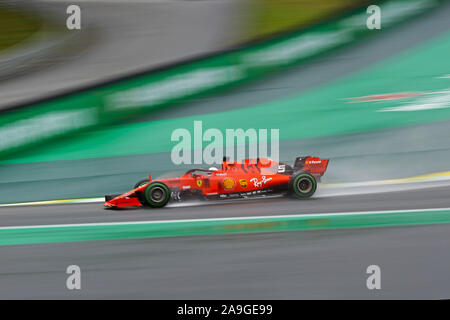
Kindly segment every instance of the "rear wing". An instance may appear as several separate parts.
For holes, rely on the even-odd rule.
[[[329,161],[329,159],[320,159],[319,157],[307,156],[305,157],[297,157],[295,160],[294,166],[294,170],[301,170],[309,173],[316,177],[322,177],[325,172],[327,168]]]

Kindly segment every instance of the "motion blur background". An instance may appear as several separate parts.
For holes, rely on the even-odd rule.
[[[129,181],[141,180],[150,170],[154,176],[186,169],[189,165],[175,167],[168,158],[175,143],[169,139],[176,128],[192,129],[194,120],[202,120],[204,128],[280,129],[280,159],[290,164],[296,156],[312,154],[333,159],[324,182],[335,183],[400,178],[447,171],[445,125],[435,126],[430,133],[425,123],[446,119],[448,110],[440,106],[445,103],[446,72],[442,65],[447,49],[442,41],[426,51],[418,45],[447,29],[447,19],[430,19],[424,27],[414,22],[446,1],[385,1],[382,30],[369,30],[366,25],[368,1],[273,1],[269,0],[225,1],[81,1],[81,30],[68,30],[66,24],[70,2],[61,0],[35,1],[4,1],[2,8],[0,83],[0,199],[0,203],[92,197],[121,192],[129,186]],[[428,104],[432,112],[384,111],[406,104]],[[431,168],[422,152],[436,152]],[[405,22],[409,23],[396,31],[391,29]],[[411,129],[405,125],[422,124]]]
[[[55,0],[0,1],[0,206],[0,227],[51,224],[266,215],[449,207],[450,115],[450,2],[442,0],[139,0],[135,1],[107,0],[77,1]],[[195,236],[180,244],[179,240],[119,240],[80,244],[27,245],[1,247],[0,298],[71,298],[70,293],[60,288],[54,276],[72,257],[87,269],[94,284],[76,298],[188,298],[235,298],[277,298],[448,297],[449,282],[438,280],[450,263],[450,258],[439,254],[449,245],[448,226],[433,227],[366,229],[259,235],[241,235],[232,239],[210,235],[210,242]],[[178,128],[192,128],[194,119],[203,121],[203,128],[280,129],[280,159],[290,163],[299,155],[313,155],[332,159],[315,201],[305,203],[276,201],[265,204],[172,208],[163,213],[133,212],[108,213],[102,210],[101,203],[24,207],[11,204],[49,200],[90,199],[126,191],[150,172],[153,178],[185,170],[189,165],[176,166],[170,161],[171,133]],[[393,285],[376,297],[365,289],[364,271],[371,258],[391,267],[388,277]],[[366,26],[368,5],[381,6],[381,29],[371,30]],[[68,6],[74,4],[81,8],[81,30],[67,30]],[[159,292],[138,278],[158,283],[166,288]],[[426,287],[423,291],[412,290],[411,278]],[[417,265],[400,277],[408,259]],[[123,280],[122,287],[109,281],[118,277]],[[141,256],[155,255],[155,265]],[[188,270],[175,266],[180,260],[189,266]],[[168,256],[157,256],[159,251],[169,251]],[[274,278],[271,273],[277,269],[283,271]],[[107,258],[93,258],[104,251]],[[217,256],[223,251],[230,259]],[[415,234],[423,235],[419,244]],[[310,257],[307,264],[300,256]]]

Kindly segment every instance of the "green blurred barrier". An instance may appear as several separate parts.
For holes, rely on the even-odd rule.
[[[318,25],[309,29],[291,33],[266,41],[193,61],[182,63],[163,69],[151,71],[121,79],[105,84],[71,93],[4,112],[0,118],[0,156],[6,156],[34,145],[59,137],[70,135],[82,130],[129,119],[158,108],[179,104],[187,99],[246,81],[257,78],[270,72],[282,69],[325,53],[342,46],[353,42],[368,34],[380,32],[380,30],[369,30],[366,26],[366,21],[369,16],[365,8],[347,14],[339,19]],[[438,5],[440,0],[391,0],[380,4],[382,15],[382,31],[404,20],[418,15]]]

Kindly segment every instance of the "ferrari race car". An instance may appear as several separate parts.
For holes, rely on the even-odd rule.
[[[283,163],[264,158],[252,159],[246,159],[240,162],[236,161],[229,161],[224,158],[221,169],[214,168],[206,169],[191,169],[181,176],[177,178],[162,179],[153,181],[151,176],[137,183],[132,190],[120,195],[106,195],[104,207],[109,208],[129,207],[130,206],[139,207],[162,208],[170,201],[180,201],[188,199],[210,199],[217,200],[222,199],[245,198],[264,196],[270,194],[281,194],[290,195],[300,198],[309,198],[316,192],[317,182],[323,175],[327,168],[329,160],[308,156],[306,157],[297,157],[293,166]]]

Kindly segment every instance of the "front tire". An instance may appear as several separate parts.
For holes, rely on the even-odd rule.
[[[291,193],[298,198],[308,198],[312,196],[315,192],[317,188],[317,182],[315,178],[311,175],[307,173],[301,173],[296,175],[291,179],[290,188]]]
[[[135,189],[149,183],[149,180],[148,179],[144,179],[139,181],[134,185],[134,189]]]
[[[165,206],[169,202],[170,198],[170,191],[168,187],[164,183],[160,182],[152,182],[145,188],[144,192],[144,196],[145,204],[150,207],[155,208],[160,208]]]

